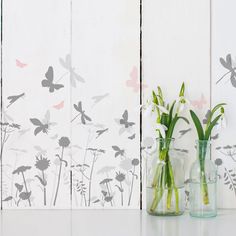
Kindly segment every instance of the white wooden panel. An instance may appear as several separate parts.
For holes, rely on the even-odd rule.
[[[142,91],[144,103],[151,95],[151,90],[156,89],[159,84],[162,88],[169,102],[177,98],[182,81],[186,82],[186,94],[191,103],[191,108],[194,108],[199,115],[203,117],[210,105],[210,1],[202,0],[198,1],[190,0],[164,0],[143,0],[143,83],[148,87]],[[185,124],[181,123],[175,133],[176,143],[177,148],[186,149],[189,151],[186,161],[186,179],[189,175],[189,168],[193,160],[195,160],[194,142],[197,138],[196,133],[192,126],[190,127]],[[152,151],[155,156],[155,141],[156,135],[154,132],[154,120],[151,118],[143,118],[143,145],[146,146],[153,144],[153,149],[142,152],[144,163]],[[193,129],[183,136],[178,132],[181,130],[186,130],[190,128]],[[145,165],[144,167],[143,182],[145,184]],[[145,192],[143,192],[143,202],[145,207]]]
[[[61,162],[56,154],[62,158],[61,152],[62,148],[58,141],[63,136],[70,138],[70,102],[69,97],[70,85],[69,78],[59,61],[59,57],[64,57],[69,51],[70,2],[65,0],[51,1],[12,0],[4,2],[3,26],[4,30],[3,49],[3,107],[4,111],[3,116],[5,122],[10,123],[5,126],[9,132],[6,137],[3,154],[3,192],[3,208],[70,208],[70,163],[69,148],[64,149],[63,158],[66,162]],[[46,80],[45,73],[49,70],[47,75],[49,80],[43,84],[50,83],[51,76],[49,66],[54,70],[53,84],[61,84],[65,86],[51,93],[47,87],[42,87],[42,80]],[[40,125],[39,121],[34,124],[29,120],[36,117],[44,126],[36,136],[34,132]],[[62,167],[57,198],[55,202],[57,182],[59,178],[60,162]],[[36,165],[36,155],[39,159],[41,155],[51,161],[49,167],[46,160],[40,161]],[[25,95],[19,98],[13,96],[21,94]],[[19,128],[11,123],[20,124]],[[44,196],[44,185],[46,190]],[[41,183],[38,177],[42,179]],[[17,184],[18,192],[15,184]],[[29,199],[25,200],[30,195]],[[23,171],[25,182],[23,178]]]
[[[72,204],[74,209],[87,207],[96,208],[139,208],[139,110],[139,11],[139,3],[134,0],[117,0],[113,1],[107,0],[89,0],[87,1],[73,1],[72,34],[72,64],[78,74],[83,77],[85,83],[77,82],[76,87],[72,87],[72,132],[73,150],[73,158],[72,162],[73,178]],[[74,119],[79,113],[74,109],[73,105],[82,102],[82,108],[92,121],[86,120],[86,124],[81,124],[81,115]],[[126,110],[128,114],[128,119],[124,124],[119,124]],[[103,149],[106,153],[99,153],[99,149]],[[126,177],[123,181],[121,173]],[[124,151],[119,152],[117,147]],[[117,146],[114,151],[112,146]]]
[[[220,102],[227,102],[226,113],[228,125],[226,129],[221,131],[219,138],[215,144],[213,152],[213,157],[218,165],[219,176],[218,187],[218,203],[219,207],[230,208],[236,208],[236,181],[235,177],[236,175],[235,136],[235,132],[236,126],[235,122],[236,118],[235,106],[236,78],[233,71],[235,70],[236,50],[235,43],[236,39],[236,35],[232,27],[236,19],[235,12],[236,2],[232,0],[217,0],[212,2],[212,103],[216,104]],[[232,63],[227,63],[230,67],[226,68],[220,61],[220,58],[225,61],[228,54],[228,61],[230,57]]]

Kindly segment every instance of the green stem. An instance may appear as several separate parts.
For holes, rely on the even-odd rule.
[[[205,160],[207,149],[207,143],[206,145],[204,144],[203,146],[199,148],[199,157],[200,165],[201,175],[200,182],[202,195],[203,199],[203,203],[208,206],[209,202],[208,187],[205,172]]]

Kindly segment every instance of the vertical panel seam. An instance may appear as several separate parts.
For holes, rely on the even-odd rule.
[[[140,76],[140,99],[139,97],[140,103],[140,107],[142,104],[142,5],[142,0],[140,0],[140,4],[139,21],[140,21],[139,30],[140,31],[139,34],[140,39],[139,40],[140,47],[139,52],[139,58]],[[142,211],[142,194],[143,190],[142,177],[142,141],[142,108],[140,111],[140,147],[140,208]]]
[[[3,41],[3,0],[1,0],[1,92],[0,90],[1,94],[1,112],[0,110],[1,114],[1,128],[0,126],[1,132],[1,146],[2,144],[2,116],[3,100],[3,95],[2,97],[3,93],[2,94],[3,90],[3,85],[2,72],[3,68],[2,51],[3,45],[2,47]],[[2,209],[2,199],[3,201],[2,196],[3,198],[2,193],[2,153],[3,155],[2,150],[2,145],[1,147],[1,153],[0,168],[1,174],[0,178],[0,182],[1,194],[0,192],[1,198],[1,211]]]

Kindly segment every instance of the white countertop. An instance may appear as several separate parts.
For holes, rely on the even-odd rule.
[[[145,211],[133,210],[75,210],[71,211],[67,210],[6,210],[1,212],[1,219],[0,223],[1,229],[1,236],[75,236],[94,236],[98,235],[105,236],[169,236],[209,236],[236,235],[236,210],[221,210],[216,218],[204,219],[191,218],[187,213],[182,216],[176,217],[159,217],[149,216]]]

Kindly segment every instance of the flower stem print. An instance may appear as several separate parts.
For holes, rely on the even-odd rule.
[[[134,178],[135,176],[137,180],[138,177],[135,173],[135,166],[138,166],[139,164],[139,160],[137,159],[133,159],[132,162],[133,167],[133,171],[130,171],[132,175],[132,179],[130,193],[128,202],[128,206],[130,206],[132,195],[134,182]]]
[[[46,194],[47,196],[46,191],[47,182],[45,178],[45,173],[44,173],[46,169],[50,166],[50,162],[47,158],[43,158],[41,154],[39,159],[39,157],[36,157],[36,165],[35,163],[36,168],[40,170],[42,175],[42,176],[37,175],[34,177],[38,178],[43,187],[44,199],[44,206],[46,206],[47,205]]]
[[[91,196],[92,186],[92,182],[94,167],[95,163],[97,160],[99,155],[106,152],[104,151],[106,150],[91,148],[86,149],[90,151],[91,151],[93,158],[90,172],[89,181],[88,199],[88,206],[90,206],[91,202]]]
[[[62,162],[64,162],[63,158],[64,152],[64,148],[68,147],[70,143],[70,141],[68,137],[61,137],[59,141],[59,146],[60,146],[62,150],[61,151],[61,156],[58,155],[58,156],[60,160],[60,164],[58,178],[56,190],[53,204],[55,207],[56,203],[56,202],[58,194],[60,183],[61,176],[62,166]]]
[[[107,190],[108,196],[106,193],[105,200],[106,202],[110,202],[112,207],[113,205],[112,201],[113,197],[112,195],[111,197],[111,195],[108,184],[109,183],[113,180],[108,178],[107,178],[100,182],[101,185],[105,185]]]
[[[121,194],[121,205],[123,206],[124,203],[123,196],[124,191],[122,183],[125,179],[125,174],[124,174],[120,172],[116,172],[116,176],[115,179],[119,182],[120,186],[116,185],[116,186],[120,192]]]
[[[236,173],[231,169],[229,169],[229,170],[225,168],[224,179],[224,184],[228,186],[230,190],[234,191],[236,197]]]
[[[230,146],[232,145],[225,145],[227,146],[219,147],[221,146],[217,147],[216,146],[216,150],[220,152],[222,154],[227,157],[230,157],[235,163],[236,161],[236,145]]]
[[[18,167],[15,171],[14,169],[13,174],[18,174],[19,176],[20,172],[22,174],[23,182],[24,182],[25,192],[21,192],[19,196],[20,197],[19,201],[22,200],[28,200],[29,204],[30,207],[31,205],[30,197],[31,195],[31,190],[29,193],[27,186],[25,178],[24,173],[25,172],[30,169],[31,169],[31,166],[22,166]],[[19,203],[18,201],[18,203],[17,206]]]
[[[12,133],[17,129],[19,130],[20,129],[20,125],[13,123],[9,124],[11,123],[6,122],[4,123],[0,122],[1,132],[2,136],[1,141],[1,147],[0,156],[0,160],[2,160],[4,148],[4,146],[9,138],[11,133]]]

